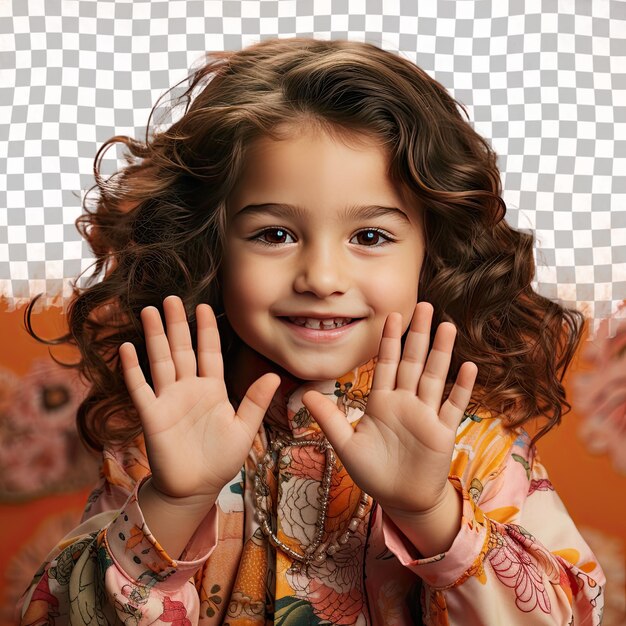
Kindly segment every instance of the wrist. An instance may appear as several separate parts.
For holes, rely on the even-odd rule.
[[[433,556],[447,551],[451,546],[461,527],[462,509],[462,494],[447,480],[443,495],[433,507],[423,511],[409,511],[383,507],[384,512],[420,553],[424,557]]]
[[[181,497],[172,496],[160,490],[155,484],[151,476],[141,485],[138,494],[139,502],[150,499],[153,502],[157,502],[168,509],[181,511],[183,510],[191,512],[196,511],[201,512],[210,510],[217,500],[218,494],[213,495],[207,494],[199,494]]]
[[[204,495],[191,496],[180,498],[170,496],[159,491],[154,485],[151,476],[141,486],[138,492],[138,503],[145,521],[150,532],[170,556],[177,559],[200,524],[214,506],[217,498]]]

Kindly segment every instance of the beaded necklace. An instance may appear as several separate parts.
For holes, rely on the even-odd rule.
[[[313,562],[320,564],[349,541],[350,536],[359,528],[369,508],[371,497],[362,490],[359,503],[354,514],[343,533],[334,533],[324,543],[322,539],[325,531],[326,519],[330,497],[331,480],[336,458],[333,448],[324,435],[314,439],[296,439],[281,434],[271,441],[263,458],[257,465],[254,482],[257,519],[263,532],[275,547],[282,550],[296,560],[307,565]],[[280,540],[272,529],[272,515],[269,505],[270,491],[267,480],[268,472],[273,471],[282,450],[288,446],[313,446],[318,448],[319,452],[325,454],[325,464],[321,481],[318,513],[314,538],[302,553],[293,549]]]

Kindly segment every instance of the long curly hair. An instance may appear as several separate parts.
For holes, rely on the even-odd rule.
[[[534,275],[533,236],[507,225],[496,154],[470,124],[466,109],[449,95],[445,88],[408,59],[365,42],[293,38],[265,40],[237,52],[209,52],[204,63],[164,95],[180,92],[167,111],[183,113],[162,132],[150,124],[163,99],[154,104],[144,142],[125,136],[114,136],[101,147],[94,160],[95,184],[86,195],[77,225],[95,253],[94,272],[80,289],[76,283],[68,311],[69,334],[47,343],[69,343],[80,349],[78,367],[92,388],[78,411],[77,422],[82,439],[95,449],[132,439],[142,428],[125,386],[117,350],[125,340],[135,344],[147,381],[151,381],[139,311],[151,304],[160,310],[165,296],[177,293],[184,301],[193,338],[196,334],[195,309],[200,302],[208,302],[217,313],[225,362],[238,342],[222,310],[219,269],[224,254],[227,198],[240,177],[249,145],[259,137],[285,138],[285,130],[307,122],[330,134],[373,137],[389,156],[388,176],[423,212],[426,252],[419,283],[419,297],[434,304],[433,334],[440,321],[452,321],[458,330],[448,382],[450,388],[463,361],[470,360],[478,365],[476,389],[469,412],[483,407],[515,426],[541,416],[546,420],[535,440],[553,427],[570,408],[561,382],[582,335],[583,315],[537,294],[530,285]],[[118,143],[124,144],[127,164],[106,180],[99,171],[105,150]],[[34,299],[25,313],[27,329],[36,337],[30,321]]]

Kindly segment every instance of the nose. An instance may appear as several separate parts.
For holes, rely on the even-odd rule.
[[[294,290],[299,293],[312,293],[321,299],[334,294],[344,293],[348,287],[348,278],[349,272],[346,259],[342,256],[340,251],[327,243],[318,243],[305,248],[297,262],[294,283]]]

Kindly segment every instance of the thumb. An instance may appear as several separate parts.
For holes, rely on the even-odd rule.
[[[346,416],[337,406],[333,401],[319,392],[314,390],[309,390],[303,394],[302,401],[324,433],[337,454],[341,456],[343,450],[350,440],[354,433],[354,429],[348,422]]]
[[[259,429],[264,416],[281,381],[280,377],[274,373],[267,373],[262,376],[253,383],[249,387],[237,410],[237,415],[254,434]]]

